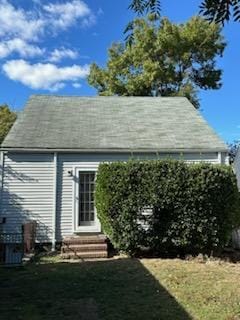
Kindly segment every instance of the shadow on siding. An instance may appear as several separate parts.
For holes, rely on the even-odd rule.
[[[37,221],[37,235],[36,240],[40,243],[44,241],[51,241],[53,230],[48,226],[41,221],[43,220],[40,215],[25,208],[24,207],[24,202],[25,198],[18,195],[14,193],[9,191],[9,186],[7,182],[4,182],[1,192],[0,214],[1,218],[6,218],[6,223],[0,225],[0,232],[17,233],[21,233],[22,224],[31,221]],[[14,180],[14,181],[19,180],[24,186],[24,183],[37,183],[39,181],[27,175],[12,169],[10,166],[4,166],[4,176],[7,176],[9,181]],[[0,172],[2,169],[0,165]]]

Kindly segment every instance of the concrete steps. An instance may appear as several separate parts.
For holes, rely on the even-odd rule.
[[[102,258],[108,258],[108,252],[107,239],[104,235],[100,234],[95,235],[91,235],[85,234],[87,235],[83,235],[68,237],[64,238],[61,249],[61,257],[64,259],[81,259]]]
[[[80,252],[62,253],[61,255],[62,259],[90,259],[103,258],[107,258],[108,256],[107,252],[99,251],[95,251],[93,252]]]
[[[106,243],[102,243],[98,244],[90,243],[92,244],[80,244],[66,245],[62,247],[62,251],[63,253],[74,252],[80,252],[97,251],[106,251],[107,249],[107,245]]]
[[[91,235],[85,235],[86,234],[82,235],[69,237],[65,237],[63,241],[64,246],[65,245],[82,244],[91,244],[106,243],[106,236],[102,235],[103,234]]]

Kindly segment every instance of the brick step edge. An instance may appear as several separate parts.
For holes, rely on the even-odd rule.
[[[69,245],[65,245],[61,247],[61,251],[62,253],[73,252],[81,252],[98,251],[107,251],[108,248],[106,243],[101,243],[99,244],[79,244]]]
[[[107,240],[108,239],[104,237],[100,238],[96,237],[97,238],[89,238],[79,237],[81,238],[64,239],[62,242],[63,245],[69,245],[86,244],[102,244],[106,243]]]
[[[80,259],[97,258],[107,258],[108,256],[108,255],[107,251],[94,251],[92,252],[81,252],[69,253],[65,253],[61,254],[61,258],[64,259]]]

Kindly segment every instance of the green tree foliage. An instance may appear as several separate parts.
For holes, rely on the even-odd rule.
[[[203,0],[200,6],[200,11],[208,20],[222,23],[223,25],[227,20],[228,22],[233,14],[234,21],[240,21],[240,0]],[[156,16],[160,16],[161,0],[132,0],[129,6],[129,8],[139,15],[143,15],[149,12],[153,12]]]
[[[129,8],[139,16],[147,16],[150,12],[152,19],[153,20],[158,21],[160,18],[161,9],[160,0],[132,0],[132,1],[129,6]],[[134,21],[130,21],[124,31],[125,35],[126,33],[127,35],[125,39],[127,44],[130,45],[133,43],[134,37],[133,31],[134,29]]]
[[[240,145],[240,141],[239,140],[235,140],[231,143],[228,143],[229,155],[229,160],[230,164],[233,164],[234,161],[237,153],[237,151]]]
[[[201,5],[200,8],[200,12],[210,21],[215,21],[215,22],[224,24],[225,22],[230,20],[230,19],[233,14],[233,20],[236,21],[240,21],[240,1],[238,0],[204,0]]]
[[[7,105],[4,105],[0,106],[0,144],[1,144],[11,128],[16,119],[16,113],[11,111],[9,107]]]
[[[132,0],[132,1],[129,6],[129,8],[139,15],[144,15],[149,13],[149,12],[156,16],[156,18],[160,17],[161,5],[161,4],[160,0]]]
[[[232,230],[239,225],[239,195],[235,176],[230,166],[226,166],[206,164],[187,164],[182,161],[165,160],[159,161],[131,161],[124,163],[101,164],[98,171],[95,196],[98,215],[104,231],[108,236],[115,247],[130,254],[134,254],[142,247],[149,247],[155,252],[164,254],[209,253],[213,250],[223,248],[230,238]],[[151,208],[152,214],[143,216],[141,212],[146,212],[146,208]]]
[[[92,64],[88,80],[90,85],[95,87],[100,95],[143,96],[149,96],[153,95],[164,96],[185,96],[191,100],[197,108],[199,105],[197,94],[198,88],[205,89],[218,89],[221,85],[221,70],[216,68],[216,57],[223,54],[225,43],[220,33],[220,27],[214,23],[210,24],[200,17],[195,17],[184,24],[176,24],[172,23],[167,19],[163,19],[157,24],[150,14],[149,19],[136,19],[133,23],[133,42],[130,46],[128,43],[118,43],[113,45],[109,50],[109,57],[106,68],[101,68],[96,64]]]

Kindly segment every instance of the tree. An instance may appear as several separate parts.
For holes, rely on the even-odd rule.
[[[228,143],[229,155],[229,161],[231,165],[234,161],[237,153],[237,151],[240,145],[240,141],[239,140],[235,140],[231,143]]]
[[[233,15],[234,22],[235,21],[240,21],[240,0],[204,0],[201,5],[200,8],[200,13],[201,13],[210,21],[215,21],[215,22],[224,24],[225,22],[230,20],[231,16]]]
[[[135,12],[138,16],[147,16],[150,12],[153,20],[157,21],[160,19],[161,7],[161,0],[132,0],[128,8]],[[133,31],[134,27],[134,21],[130,21],[126,27],[124,31],[124,33],[128,36],[126,36],[125,40],[128,45],[130,45],[133,43],[134,37]]]
[[[16,119],[16,113],[11,111],[9,107],[6,105],[1,105],[0,108],[0,144],[1,144],[11,128]]]
[[[200,13],[202,13],[204,17],[211,21],[219,22],[223,24],[227,21],[229,21],[233,14],[234,21],[240,21],[240,0],[203,0],[200,6]],[[129,8],[139,15],[143,15],[147,13],[147,12],[151,12],[159,16],[160,16],[161,0],[132,0],[129,6]]]
[[[214,23],[210,24],[200,17],[194,17],[185,24],[173,24],[167,19],[162,19],[157,25],[151,15],[148,19],[137,19],[133,21],[133,42],[130,46],[128,43],[122,43],[114,44],[109,50],[109,57],[106,68],[101,68],[95,63],[91,65],[90,74],[88,78],[89,84],[95,87],[100,95],[143,96],[149,96],[153,95],[162,96],[186,96],[194,103],[195,107],[199,107],[199,102],[197,96],[197,92],[198,88],[205,89],[218,89],[221,85],[221,77],[222,71],[216,68],[216,57],[223,54],[225,43],[220,33],[220,27]]]
[[[149,13],[149,12],[153,14],[156,18],[160,17],[161,5],[160,0],[132,0],[132,1],[129,6],[129,8],[139,15],[144,15]]]

